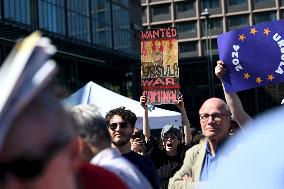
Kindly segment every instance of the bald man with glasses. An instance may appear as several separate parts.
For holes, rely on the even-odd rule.
[[[222,99],[216,98],[210,98],[204,102],[199,111],[200,119],[200,123],[203,134],[205,138],[198,144],[189,149],[186,153],[183,165],[179,171],[170,179],[169,186],[170,189],[187,188],[194,188],[200,185],[204,184],[214,176],[214,171],[220,158],[223,154],[219,154],[219,148],[225,140],[228,135],[231,122],[231,116],[230,111],[228,106]]]
[[[199,111],[200,123],[203,134],[205,138],[198,144],[187,151],[183,166],[170,180],[169,185],[169,189],[180,189],[185,188],[189,189],[203,186],[208,184],[208,181],[214,178],[216,168],[218,164],[226,154],[220,153],[220,147],[227,138],[230,133],[231,124],[232,118],[241,126],[253,119],[246,113],[238,96],[236,93],[227,93],[224,91],[226,102],[218,98],[210,98],[204,102]],[[218,61],[215,70],[215,74],[221,81],[223,86],[222,77],[226,70],[223,61]]]

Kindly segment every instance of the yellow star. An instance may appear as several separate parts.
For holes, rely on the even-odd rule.
[[[256,29],[257,28],[252,28],[251,30],[250,28],[250,33],[254,35],[258,32]]]
[[[265,33],[263,34],[268,36],[271,31],[270,32],[269,28],[265,28],[263,33]]]
[[[250,77],[249,73],[244,73],[244,78],[247,79]]]
[[[239,35],[239,40],[243,41],[246,37],[245,38],[244,34],[240,34],[242,35]]]
[[[271,75],[268,75],[268,80],[272,81],[275,77],[274,78],[272,73]]]
[[[257,77],[256,79],[256,83],[260,84],[262,81],[260,77]]]

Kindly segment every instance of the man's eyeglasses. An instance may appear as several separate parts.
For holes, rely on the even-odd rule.
[[[22,179],[32,179],[40,175],[44,170],[50,159],[59,151],[65,147],[70,143],[70,139],[66,139],[60,139],[52,143],[47,147],[45,152],[37,156],[28,155],[21,157],[15,159],[7,162],[0,162],[0,181],[5,179],[5,177],[8,173]]]
[[[208,121],[208,120],[211,115],[212,119],[212,120],[216,121],[220,121],[222,120],[224,116],[228,116],[227,114],[219,113],[215,113],[211,114],[200,114],[200,120],[204,122]]]
[[[114,131],[117,127],[119,124],[120,128],[125,129],[128,127],[128,122],[124,121],[126,122],[109,123],[111,124],[108,125],[110,129]]]

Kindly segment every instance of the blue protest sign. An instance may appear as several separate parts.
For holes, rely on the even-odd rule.
[[[284,69],[284,20],[279,20],[277,21],[267,22],[252,26],[247,27],[222,34],[217,38],[219,55],[220,59],[224,62],[227,69],[226,73],[223,78],[225,90],[230,93],[265,85],[284,81],[283,73]]]

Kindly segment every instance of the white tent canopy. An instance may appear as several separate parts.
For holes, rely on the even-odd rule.
[[[139,102],[123,96],[102,87],[91,81],[83,87],[71,95],[71,96],[64,100],[64,103],[70,106],[74,106],[80,104],[93,104],[97,107],[99,111],[104,117],[108,111],[115,108],[122,106],[126,107],[126,109],[129,109],[135,113],[137,117],[137,121],[135,127],[142,129],[143,120],[143,113],[144,111]],[[170,124],[174,124],[178,126],[182,126],[181,119],[181,115],[179,112],[171,111],[155,107],[155,109],[149,112],[149,120],[151,129],[157,129],[161,128],[165,125]]]

